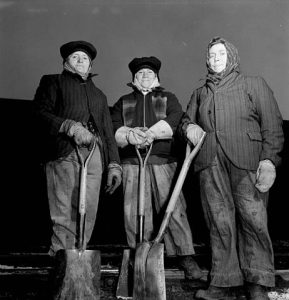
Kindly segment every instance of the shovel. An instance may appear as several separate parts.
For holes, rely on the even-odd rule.
[[[143,159],[141,155],[139,149],[135,147],[139,161],[139,180],[138,203],[138,222],[139,226],[138,230],[139,236],[139,242],[143,244],[144,226],[144,222],[145,216],[144,218],[145,195],[145,173],[147,161],[151,152],[152,148],[152,143],[148,149]],[[132,299],[132,293],[133,287],[131,284],[131,280],[133,276],[133,271],[130,267],[130,259],[132,255],[131,250],[127,249],[125,251],[124,249],[122,264],[116,292],[116,297],[119,299]]]
[[[83,158],[77,146],[76,150],[81,164],[79,199],[79,220],[77,238],[77,248],[69,250],[59,250],[56,255],[56,277],[55,279],[57,287],[53,297],[54,300],[99,300],[100,298],[100,274],[101,260],[100,251],[96,250],[86,250],[86,246],[84,242],[86,206],[86,189],[87,167],[95,148],[96,143],[95,141],[93,147],[85,161]]]
[[[167,228],[171,215],[173,211],[192,161],[198,152],[204,140],[206,134],[203,135],[199,142],[191,152],[191,146],[187,143],[186,153],[186,157],[184,161],[174,189],[170,199],[161,225],[157,237],[151,242],[144,242],[138,245],[136,251],[134,273],[134,279],[133,300],[166,300],[165,272],[164,267],[164,246],[161,242]]]

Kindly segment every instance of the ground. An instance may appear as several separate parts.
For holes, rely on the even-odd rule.
[[[51,289],[49,282],[49,275],[52,269],[52,262],[50,257],[45,253],[0,253],[0,299],[29,300],[44,300],[49,299],[49,293]],[[189,281],[184,279],[183,272],[179,270],[174,259],[165,258],[166,290],[167,300],[192,300],[197,289],[206,287],[206,281]],[[105,248],[101,250],[101,299],[105,299],[112,300],[116,299],[116,292],[120,267],[122,259],[122,249],[110,252]],[[276,287],[268,291],[270,300],[289,300],[289,258],[288,243],[282,242],[275,251],[276,283]],[[205,280],[209,267],[209,258],[208,253],[199,251],[196,259],[204,271],[204,278]],[[244,292],[240,289],[237,289],[238,300],[245,300]]]

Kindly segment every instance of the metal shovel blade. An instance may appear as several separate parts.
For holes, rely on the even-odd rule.
[[[130,258],[132,254],[130,253],[133,252],[129,249],[125,249],[123,253],[123,255],[121,267],[116,291],[116,298],[119,299],[132,299],[133,287],[133,266],[130,262],[131,260]]]
[[[166,300],[166,295],[164,261],[164,245],[160,243],[152,244],[148,242],[144,242],[139,244],[136,251],[134,271],[134,279],[133,300]]]
[[[146,299],[155,300],[166,300],[166,290],[165,279],[164,256],[164,244],[160,243],[156,243],[151,247],[147,257],[146,268],[146,283],[145,281],[146,289]]]
[[[138,245],[136,251],[135,257],[134,270],[134,276],[133,295],[133,299],[136,300],[143,300],[147,299],[146,296],[146,264],[148,253],[152,245],[148,242],[144,242],[139,244]]]
[[[56,255],[56,263],[54,291],[53,299],[58,300],[81,300],[85,299],[90,300],[100,300],[100,278],[101,272],[100,268],[101,264],[101,258],[100,251],[96,250],[90,250],[80,251],[76,249],[71,250],[59,250]]]

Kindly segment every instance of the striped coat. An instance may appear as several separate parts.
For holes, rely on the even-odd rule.
[[[226,155],[234,165],[242,169],[253,170],[257,169],[259,161],[265,159],[270,159],[275,165],[279,164],[281,159],[279,155],[282,149],[284,140],[282,125],[282,118],[275,99],[271,90],[263,78],[245,76],[237,72],[233,72],[225,78],[216,86],[209,82],[194,91],[187,107],[187,115],[182,122],[182,129],[185,130],[189,119],[200,126],[208,133],[203,146],[195,160],[195,170],[197,171],[205,168],[211,164],[216,154],[216,148],[218,142]]]
[[[35,112],[43,133],[45,143],[47,145],[45,150],[46,154],[45,160],[53,160],[67,155],[72,151],[74,146],[71,139],[67,137],[64,133],[60,134],[59,130],[64,120],[69,119],[80,122],[87,122],[91,114],[93,118],[104,146],[104,156],[106,164],[113,161],[120,162],[118,151],[112,127],[111,118],[106,97],[101,90],[96,87],[90,77],[85,81],[78,75],[64,70],[62,74],[48,75],[44,75],[41,79],[34,98],[34,102]]]

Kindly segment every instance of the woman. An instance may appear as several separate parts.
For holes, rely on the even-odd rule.
[[[96,56],[96,49],[92,44],[85,41],[72,41],[61,46],[60,51],[63,61],[63,73],[54,75],[44,75],[41,79],[34,98],[35,110],[39,123],[43,130],[43,135],[47,145],[46,150],[47,154],[45,167],[46,171],[48,198],[51,218],[53,225],[53,232],[49,254],[54,255],[59,249],[74,249],[76,245],[76,232],[79,191],[80,171],[81,164],[76,149],[77,147],[85,160],[88,155],[94,149],[87,168],[87,181],[86,210],[84,242],[85,247],[91,236],[96,218],[101,184],[103,176],[107,176],[107,190],[110,194],[120,185],[122,172],[118,152],[113,133],[111,119],[105,95],[93,84],[91,71],[92,62]]]
[[[136,237],[138,233],[137,218],[139,163],[135,147],[139,146],[141,153],[148,146],[153,143],[151,154],[149,158],[146,172],[145,193],[145,211],[144,240],[151,241],[156,233],[154,223],[160,224],[160,220],[153,220],[154,211],[157,217],[165,207],[170,197],[173,181],[176,175],[177,159],[174,135],[176,128],[183,114],[182,108],[175,95],[165,90],[160,85],[159,80],[160,60],[155,57],[140,57],[132,60],[129,64],[129,68],[132,73],[132,83],[128,84],[134,91],[123,96],[114,104],[112,111],[112,119],[114,127],[116,140],[119,147],[123,172],[124,207],[125,227],[128,244],[133,250],[136,246]],[[180,265],[188,279],[197,279],[202,276],[202,272],[193,258],[194,250],[191,232],[187,218],[185,199],[181,193],[169,223],[168,230],[164,237],[167,256],[179,256]]]
[[[280,162],[280,154],[283,144],[282,118],[272,92],[263,78],[243,75],[240,71],[238,51],[232,44],[220,37],[212,38],[207,49],[207,67],[208,71],[205,84],[194,91],[187,108],[187,115],[182,121],[183,134],[195,145],[206,130],[207,134],[206,139],[195,161],[195,171],[199,172],[201,199],[206,220],[209,228],[212,253],[212,265],[210,273],[210,287],[206,290],[199,290],[195,296],[199,299],[230,299],[231,287],[239,286],[245,284],[249,299],[269,299],[265,288],[274,286],[275,280],[272,244],[269,235],[267,225],[267,211],[268,191],[273,184],[276,174],[275,168]]]

